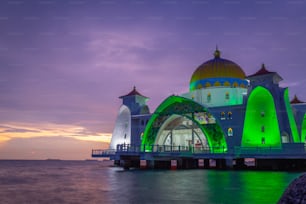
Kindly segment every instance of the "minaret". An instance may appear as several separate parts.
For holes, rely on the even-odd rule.
[[[144,126],[140,126],[138,125],[140,118],[144,117],[144,114],[147,121],[150,116],[150,112],[148,107],[146,103],[149,98],[144,96],[137,91],[135,85],[132,91],[125,95],[118,97],[123,100],[123,101],[118,114],[113,132],[111,141],[110,145],[110,149],[116,149],[118,144],[132,144],[132,145],[140,143],[140,135],[142,131],[143,133]]]

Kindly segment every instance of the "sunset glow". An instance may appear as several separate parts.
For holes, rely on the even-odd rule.
[[[32,159],[50,157],[81,159],[87,158],[93,148],[107,148],[115,125],[115,121],[121,101],[118,97],[128,92],[134,85],[142,93],[150,98],[148,102],[151,112],[168,96],[187,92],[190,77],[196,67],[213,56],[211,51],[218,45],[223,54],[243,67],[246,75],[255,73],[264,62],[268,69],[275,71],[285,78],[281,85],[290,88],[290,100],[295,93],[302,101],[306,101],[305,91],[306,87],[305,73],[306,55],[306,17],[305,13],[306,3],[302,1],[293,3],[287,0],[261,2],[257,1],[248,2],[240,1],[118,1],[62,1],[58,0],[44,1],[29,0],[25,1],[0,1],[0,158]],[[69,152],[65,147],[74,148]]]

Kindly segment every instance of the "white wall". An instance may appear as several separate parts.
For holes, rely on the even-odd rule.
[[[232,105],[241,105],[243,102],[243,95],[247,95],[247,90],[246,88],[236,87],[207,87],[209,88],[204,88],[195,90],[187,93],[182,94],[181,96],[187,98],[192,99],[197,102],[201,104],[203,104],[209,107],[227,106]],[[210,96],[211,100],[209,102],[207,97],[210,92],[211,98]],[[229,99],[226,99],[225,95],[227,94],[225,93],[229,93]]]
[[[128,107],[124,105],[122,105],[119,110],[119,112],[116,120],[115,127],[113,131],[112,137],[110,145],[110,149],[116,149],[117,144],[121,144],[125,143],[126,144],[130,144],[131,140],[131,113]]]

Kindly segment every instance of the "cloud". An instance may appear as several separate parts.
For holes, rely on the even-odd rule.
[[[300,86],[304,84],[305,84],[306,80],[292,81],[287,81],[289,80],[282,82],[280,82],[281,87],[282,86],[287,87],[295,87]]]
[[[87,141],[91,141],[109,143],[111,137],[111,133],[104,133],[94,132],[84,127],[76,125],[57,124],[47,123],[37,123],[33,124],[27,123],[11,123],[9,124],[4,124],[0,126],[0,142],[6,142],[15,138],[35,138],[40,137],[38,138],[49,137],[62,137],[73,138],[78,140]]]

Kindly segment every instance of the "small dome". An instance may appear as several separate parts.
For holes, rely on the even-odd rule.
[[[204,63],[197,68],[193,74],[190,81],[190,90],[200,89],[212,86],[229,86],[238,87],[236,86],[244,87],[248,84],[245,80],[245,74],[241,67],[235,63],[229,60],[220,57],[220,52],[217,48],[214,54],[214,58]]]

